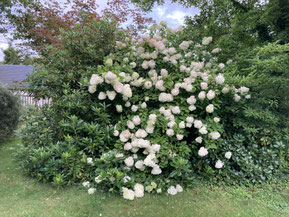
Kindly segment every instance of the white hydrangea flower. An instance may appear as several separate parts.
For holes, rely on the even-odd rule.
[[[194,123],[194,127],[200,129],[203,125],[202,121],[198,120],[195,120]]]
[[[87,157],[87,163],[92,165],[93,163],[93,159],[89,157],[88,159]]]
[[[206,92],[205,91],[201,91],[198,95],[198,97],[200,100],[204,100],[206,97]]]
[[[222,90],[222,93],[225,94],[229,92],[229,88],[228,87],[224,87]]]
[[[173,101],[173,96],[170,94],[166,93],[162,93],[158,96],[160,97],[158,98],[160,102],[169,102]]]
[[[220,118],[216,117],[213,118],[215,119],[213,119],[215,123],[219,123],[220,122]]]
[[[183,140],[183,137],[185,137],[181,134],[177,134],[176,136],[178,140]]]
[[[179,183],[177,186],[176,184],[176,188],[177,192],[181,193],[182,191],[183,193],[183,189],[181,185],[180,187]]]
[[[130,107],[131,105],[131,103],[130,102],[126,102],[125,105],[125,107]]]
[[[230,159],[232,155],[232,152],[226,152],[225,154],[225,158]]]
[[[222,70],[225,66],[225,64],[221,63],[218,65]]]
[[[118,130],[114,130],[113,136],[114,135],[115,136],[119,136],[119,131]]]
[[[130,181],[132,179],[128,176],[126,176],[123,178],[123,182],[126,183]]]
[[[139,160],[135,163],[135,167],[140,170],[143,171],[145,170],[145,167],[144,162],[145,161]]]
[[[125,84],[123,87],[123,89],[122,94],[127,97],[129,98],[132,97],[132,91],[129,84]]]
[[[127,123],[127,127],[130,129],[134,129],[135,127],[135,125],[132,121],[128,120]]]
[[[91,77],[90,81],[90,85],[96,86],[97,85],[103,83],[103,78],[96,74],[93,74]]]
[[[203,157],[207,155],[208,154],[208,150],[204,147],[201,147],[198,152],[198,155],[201,157]]]
[[[182,121],[179,123],[179,128],[184,129],[185,127],[185,123],[186,122]]]
[[[186,122],[191,124],[194,123],[194,118],[192,117],[187,117],[186,120]]]
[[[138,129],[135,134],[136,137],[139,138],[144,138],[148,135],[146,131],[142,129]]]
[[[149,120],[156,121],[157,117],[157,115],[155,114],[150,114],[149,116]]]
[[[110,72],[107,72],[104,78],[105,78],[105,82],[109,84],[113,84],[117,79],[117,77],[114,73],[109,71]]]
[[[141,105],[142,110],[143,109],[147,108],[147,105],[144,101]]]
[[[216,48],[212,50],[211,53],[213,53],[213,54],[221,52],[221,49],[220,48]]]
[[[167,191],[168,193],[168,194],[172,195],[176,195],[178,191],[177,190],[174,186],[170,186]]]
[[[201,144],[203,139],[202,140],[202,136],[201,138],[200,136],[195,139],[196,142]]]
[[[215,168],[220,169],[224,166],[224,163],[220,160],[218,160],[215,165]]]
[[[144,186],[140,184],[136,183],[138,184],[135,184],[134,189],[135,193],[135,197],[140,198],[144,196]]]
[[[189,108],[190,111],[192,111],[196,110],[196,107],[194,105],[190,105]]]
[[[209,134],[210,138],[211,138],[215,140],[219,139],[221,135],[220,134],[219,132],[212,132]]]
[[[100,175],[95,178],[95,181],[98,185],[101,181],[102,182],[101,176]]]
[[[151,81],[147,81],[144,83],[144,87],[147,89],[150,89],[152,86],[152,82]]]
[[[243,95],[244,95],[248,93],[249,92],[249,88],[243,86],[239,88],[239,90],[242,96]]]
[[[122,105],[116,105],[116,108],[117,112],[121,113],[123,110]]]
[[[114,91],[106,91],[106,93],[107,95],[110,100],[114,100],[116,96],[116,92]]]
[[[179,92],[179,88],[175,88],[173,89],[172,89],[171,93],[173,96],[177,96],[178,95],[180,91]]]
[[[179,48],[183,50],[187,50],[188,49],[190,44],[188,43],[190,42],[184,41],[179,45]]]
[[[202,90],[207,90],[208,88],[208,83],[206,82],[201,82],[201,85],[200,83],[201,87]]]
[[[154,126],[152,126],[148,125],[146,128],[146,132],[150,134],[152,134],[154,131]]]
[[[189,96],[191,97],[187,98],[186,102],[187,100],[187,103],[191,105],[196,103],[196,100],[195,96]],[[200,98],[200,97],[199,96],[199,98]]]
[[[178,106],[174,106],[171,110],[173,114],[180,114],[181,112],[180,108]]]
[[[134,200],[135,194],[135,192],[134,191],[124,187],[122,188],[123,194],[123,198],[126,199],[130,200]]]
[[[210,100],[214,99],[215,97],[215,92],[213,90],[209,90],[207,94],[207,98]]]
[[[123,85],[121,82],[117,81],[118,82],[115,82],[113,86],[114,90],[118,93],[122,93],[123,91],[124,86]]]
[[[212,37],[204,37],[202,41],[202,45],[207,45],[211,43],[213,39]]]
[[[207,134],[208,132],[205,126],[204,126],[200,128],[199,131],[201,134]]]
[[[251,97],[251,95],[249,94],[245,96],[246,99],[250,99]]]
[[[206,112],[211,113],[215,112],[214,111],[214,105],[213,104],[209,104],[206,108]]]
[[[172,129],[168,129],[166,132],[167,135],[169,136],[173,136],[174,134],[174,130]]]
[[[151,174],[156,175],[158,175],[162,173],[162,171],[159,166],[155,166],[155,168],[154,166],[151,172]]]
[[[234,101],[238,102],[238,100],[239,102],[241,98],[242,97],[237,94],[234,94]]]
[[[90,94],[91,93],[92,94],[96,92],[96,85],[90,85],[88,90]]]
[[[135,115],[137,116],[134,116],[132,120],[133,122],[136,126],[139,125],[140,125],[141,121],[140,117],[138,116],[140,115]]]
[[[122,131],[119,136],[121,141],[123,142],[127,142],[131,135],[132,134],[128,131],[130,130],[124,130],[126,131]]]
[[[98,96],[99,101],[100,100],[102,100],[106,99],[107,96],[106,93],[102,92],[100,92]]]
[[[88,190],[88,194],[94,194],[96,190],[95,188],[89,188]]]
[[[172,127],[177,123],[175,121],[172,121],[168,122],[167,126],[170,128],[174,128]]]
[[[131,107],[131,109],[134,113],[135,112],[138,110],[138,106],[134,105]]]
[[[130,65],[133,69],[134,68],[136,67],[136,63],[135,62],[131,62]]]
[[[134,161],[133,157],[129,157],[124,160],[124,161],[126,165],[126,166],[130,167],[134,165]]]
[[[224,78],[223,74],[218,74],[218,75],[215,79],[216,83],[219,84],[223,84],[225,82],[225,78]]]
[[[90,182],[88,181],[84,182],[81,184],[85,187],[88,187],[89,189],[90,185]]]
[[[165,78],[168,76],[168,71],[165,69],[161,69],[161,75],[164,79]]]
[[[126,143],[124,146],[124,150],[128,150],[132,149],[132,147],[131,143]]]
[[[148,102],[150,98],[149,97],[145,97],[145,101]]]

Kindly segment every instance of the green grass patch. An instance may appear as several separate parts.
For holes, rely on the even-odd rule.
[[[194,216],[201,217],[217,217],[221,216],[236,217],[266,217],[289,216],[289,186],[285,184],[281,187],[277,188],[273,185],[266,185],[261,188],[229,187],[217,187],[204,185],[196,187],[185,192],[174,196],[169,196],[165,194],[159,195],[145,195],[144,198],[131,201],[124,200],[121,196],[98,192],[93,195],[88,195],[86,191],[81,187],[69,187],[56,191],[58,190],[50,185],[36,182],[35,180],[25,176],[17,167],[17,162],[13,161],[13,155],[16,151],[20,140],[12,140],[0,145],[0,217],[56,217],[66,216],[70,217],[101,216],[105,216],[118,217],[122,216],[155,217],[190,217]]]

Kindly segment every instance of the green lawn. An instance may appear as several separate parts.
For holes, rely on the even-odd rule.
[[[175,196],[161,195],[146,195],[144,198],[133,201],[128,201],[123,199],[119,196],[106,193],[97,193],[93,195],[88,195],[84,189],[75,187],[66,188],[58,191],[54,188],[47,184],[38,183],[34,180],[23,175],[17,168],[17,163],[12,161],[13,154],[17,149],[17,144],[21,141],[16,140],[0,145],[0,217],[55,217],[66,216],[70,217],[99,216],[107,216],[118,217],[123,216],[168,217],[195,216],[199,217],[222,216],[235,217],[239,216],[250,217],[258,216],[265,217],[289,216],[289,186],[284,185],[281,189],[273,192],[270,184],[260,189],[250,189],[241,187],[237,188],[228,187],[222,188],[214,188],[207,186],[200,186]]]

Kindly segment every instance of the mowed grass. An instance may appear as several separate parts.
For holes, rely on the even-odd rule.
[[[154,217],[211,217],[209,216],[217,217],[221,216],[230,217],[244,216],[245,217],[266,217],[289,216],[289,186],[284,184],[284,186],[276,191],[269,185],[256,189],[240,187],[225,187],[199,186],[175,196],[169,196],[165,194],[159,195],[147,195],[143,198],[132,201],[123,200],[121,196],[98,192],[93,195],[88,195],[86,191],[80,187],[69,187],[59,190],[47,184],[39,183],[32,179],[22,174],[17,168],[17,162],[12,161],[13,155],[17,149],[18,140],[13,140],[0,145],[0,217],[59,217],[63,216],[74,217],[86,217],[106,216],[117,217],[123,216]]]

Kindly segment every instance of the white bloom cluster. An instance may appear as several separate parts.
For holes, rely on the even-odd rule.
[[[201,45],[193,45],[193,41],[183,41],[175,46],[161,34],[150,35],[146,34],[137,39],[127,37],[124,42],[116,41],[116,47],[120,55],[110,55],[101,75],[93,74],[90,79],[88,90],[91,94],[96,93],[97,99],[101,101],[106,100],[116,111],[113,115],[118,115],[118,120],[115,124],[113,134],[116,138],[113,154],[116,160],[123,162],[124,169],[128,172],[123,178],[123,183],[135,184],[133,190],[123,186],[122,191],[124,199],[132,200],[137,197],[143,197],[145,190],[152,193],[153,189],[158,193],[162,192],[162,187],[154,183],[146,187],[134,180],[136,178],[131,173],[149,172],[152,177],[158,177],[162,179],[164,175],[162,160],[167,157],[172,158],[178,156],[178,151],[168,148],[168,144],[175,148],[186,145],[188,139],[193,139],[192,144],[198,146],[206,146],[208,141],[215,144],[221,136],[220,132],[216,132],[212,129],[220,129],[220,118],[216,116],[219,106],[219,95],[233,92],[235,101],[240,101],[242,96],[247,99],[251,97],[248,93],[249,89],[245,87],[236,88],[226,85],[226,80],[222,72],[225,64],[220,64],[212,70],[214,61],[207,62],[198,60],[193,49],[200,49],[204,55],[211,55],[205,50],[212,41],[212,37],[204,37]],[[179,184],[166,189],[169,195],[174,195],[184,190]],[[201,157],[208,155],[208,148],[200,147],[197,154]],[[153,27],[161,31],[168,28],[164,22]],[[215,168],[220,169],[225,165],[219,160],[215,164]],[[95,178],[95,182],[103,184],[105,179],[99,176]],[[221,48],[215,48],[210,52],[214,54],[221,52]],[[232,152],[225,152],[225,158],[230,159]],[[87,164],[93,164],[92,158],[87,158]],[[117,59],[120,65],[114,64],[112,57]],[[84,187],[90,187],[90,182],[85,182]],[[172,29],[168,34],[174,34]],[[108,180],[115,180],[114,176]],[[167,137],[162,140],[162,136]],[[90,189],[90,193],[95,191]]]

